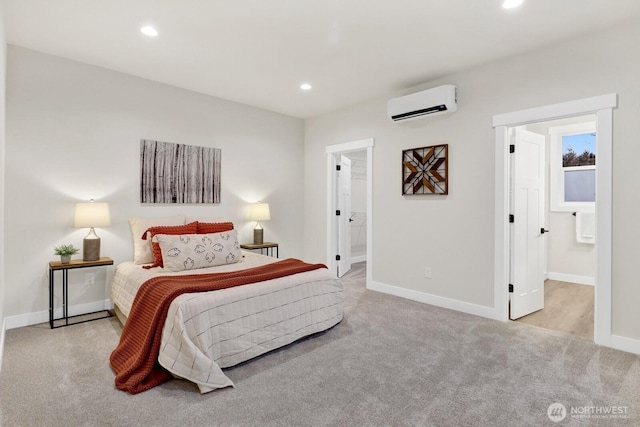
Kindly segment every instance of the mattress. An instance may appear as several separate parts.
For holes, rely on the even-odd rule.
[[[163,330],[158,362],[172,374],[196,383],[202,393],[234,385],[222,370],[293,342],[305,336],[326,330],[342,320],[344,299],[342,283],[326,269],[319,269],[267,281],[209,292],[182,294],[171,303]],[[112,282],[111,297],[114,305],[127,317],[138,289],[147,280],[160,275],[175,275],[204,274],[242,270],[278,261],[278,259],[243,251],[243,260],[235,264],[182,272],[164,272],[161,268],[143,269],[141,265],[125,262],[118,265]]]

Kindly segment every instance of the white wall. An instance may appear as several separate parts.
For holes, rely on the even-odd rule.
[[[305,144],[305,257],[324,261],[326,197],[325,145],[373,137],[375,141],[373,160],[374,189],[373,193],[373,281],[427,294],[486,307],[493,307],[494,253],[494,133],[492,126],[492,115],[614,92],[619,94],[619,108],[614,111],[613,196],[613,334],[640,340],[640,314],[636,306],[640,296],[636,264],[639,257],[640,228],[636,220],[640,199],[634,183],[640,182],[640,170],[632,159],[640,158],[640,145],[636,142],[640,127],[640,86],[636,83],[640,70],[640,53],[636,45],[640,37],[640,24],[635,22],[627,26],[451,75],[412,89],[307,121]],[[402,149],[449,143],[449,196],[402,196],[400,192],[401,172],[400,161]],[[459,109],[455,114],[433,117],[403,125],[394,124],[386,116],[386,102],[388,98],[447,83],[458,85]],[[423,278],[425,265],[432,267],[433,279]]]
[[[575,217],[568,212],[550,212],[548,216],[547,227],[551,230],[548,241],[549,243],[547,271],[550,275],[551,280],[557,277],[566,277],[562,279],[555,280],[573,281],[577,283],[590,284],[587,279],[594,279],[596,271],[596,260],[595,245],[587,243],[577,243],[576,238]],[[581,278],[588,281],[584,282],[579,281]]]
[[[4,219],[5,203],[5,193],[4,189],[5,177],[5,89],[6,67],[6,42],[4,18],[4,6],[2,1],[0,1],[0,237],[5,235]],[[0,369],[2,364],[3,346],[4,342],[5,294],[5,270],[4,241],[0,238]]]
[[[74,202],[92,199],[109,202],[113,226],[96,230],[102,241],[102,255],[112,257],[117,263],[133,258],[132,238],[127,220],[130,216],[161,216],[183,213],[213,217],[224,216],[235,222],[242,241],[251,241],[254,224],[245,221],[243,215],[247,203],[262,200],[270,203],[272,220],[264,223],[266,240],[280,242],[280,257],[302,256],[302,169],[304,129],[303,121],[286,116],[13,46],[9,46],[7,72],[6,209],[4,243],[9,250],[6,254],[5,316],[15,316],[46,311],[48,307],[47,263],[56,259],[52,249],[60,243],[72,243],[79,247],[88,230],[72,228]],[[222,182],[221,203],[217,205],[141,205],[139,200],[139,144],[141,138],[218,148],[222,150],[221,178]],[[73,286],[73,280],[84,281],[84,274],[71,276],[71,305],[103,299],[101,286],[87,290],[83,286]]]

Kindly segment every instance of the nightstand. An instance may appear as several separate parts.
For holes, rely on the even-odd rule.
[[[243,249],[252,250],[258,250],[259,248],[261,254],[265,254],[262,252],[266,250],[266,255],[273,256],[273,250],[275,247],[276,253],[276,258],[280,257],[279,256],[279,247],[278,243],[269,242],[265,242],[261,244],[242,244],[239,246]]]
[[[68,271],[74,269],[114,265],[114,261],[110,258],[106,257],[102,257],[95,261],[73,260],[64,264],[59,261],[49,262],[49,322],[51,329],[80,323],[112,317],[112,314],[107,310],[101,310],[94,312],[81,314],[69,317],[68,312]],[[62,271],[62,291],[63,317],[54,320],[54,292],[55,272]],[[69,319],[101,312],[106,312],[105,316],[69,323]],[[53,325],[56,320],[64,320],[64,323],[60,325]]]

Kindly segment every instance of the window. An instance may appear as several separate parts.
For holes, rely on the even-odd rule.
[[[595,189],[596,175],[596,135],[595,122],[585,122],[569,125],[549,128],[551,149],[550,154],[550,198],[551,211],[594,211],[596,193]]]

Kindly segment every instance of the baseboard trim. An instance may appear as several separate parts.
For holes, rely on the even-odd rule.
[[[548,272],[548,279],[567,282],[595,286],[595,277],[576,275],[566,274],[562,273]]]
[[[48,309],[43,311],[35,312],[6,317],[4,323],[3,334],[5,329],[7,330],[22,327],[49,322],[49,313]],[[72,316],[84,313],[89,313],[97,311],[111,309],[113,306],[109,298],[106,300],[74,305],[69,305],[69,316]],[[60,307],[54,310],[54,317],[57,318],[62,317],[62,308]]]
[[[640,355],[640,340],[619,336],[615,335],[611,335],[611,347],[615,349],[635,354]]]
[[[363,255],[359,256],[351,257],[350,262],[352,263],[365,262],[366,260],[366,255]]]
[[[1,373],[4,350],[5,335],[6,325],[6,319],[3,319],[0,332],[0,371]]]
[[[495,308],[488,307],[447,298],[385,284],[373,281],[367,284],[367,288],[376,291],[400,297],[427,304],[449,309],[490,319],[502,321],[502,318]]]

